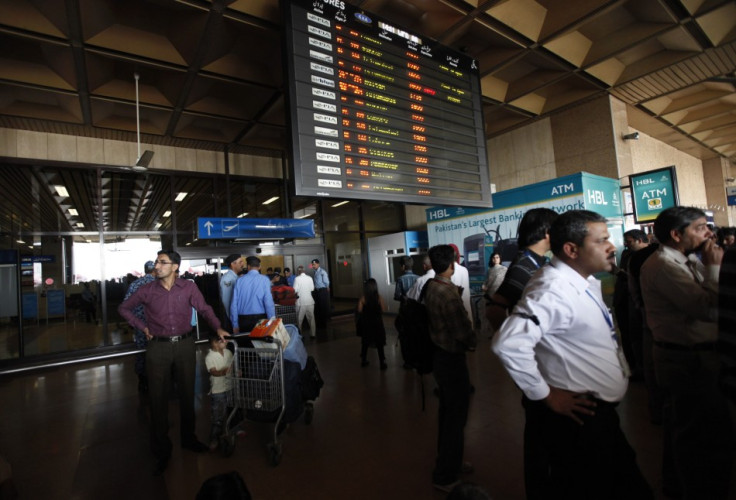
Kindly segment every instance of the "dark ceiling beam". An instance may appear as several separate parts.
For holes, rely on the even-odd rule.
[[[269,101],[262,107],[251,122],[245,126],[237,136],[233,139],[232,143],[236,144],[245,137],[245,136],[270,110],[281,98],[281,94],[277,94],[279,93],[273,95]]]
[[[194,56],[187,69],[187,76],[172,113],[165,134],[167,136],[173,136],[187,102],[188,101],[197,76],[203,65],[209,46],[213,45],[215,39],[220,33],[218,29],[223,22],[222,7],[217,1],[213,1],[213,5],[209,12],[204,29],[199,39]]]
[[[92,121],[90,95],[87,77],[87,72],[84,49],[84,44],[81,23],[81,18],[78,0],[66,0],[65,3],[67,19],[69,24],[69,33],[71,46],[74,60],[78,97],[84,125],[91,125]]]

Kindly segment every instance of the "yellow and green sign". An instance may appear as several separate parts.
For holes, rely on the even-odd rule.
[[[636,223],[645,223],[654,221],[661,212],[668,208],[678,205],[679,201],[675,170],[674,166],[663,168],[629,176],[631,190],[634,207],[634,215]]]

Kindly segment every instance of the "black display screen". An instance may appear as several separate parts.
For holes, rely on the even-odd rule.
[[[293,173],[291,181],[295,195],[357,199],[385,200],[412,203],[491,207],[491,197],[486,152],[478,68],[475,60],[394,26],[375,16],[338,0],[292,0],[285,5],[286,49]]]

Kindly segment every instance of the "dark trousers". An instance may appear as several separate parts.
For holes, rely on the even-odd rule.
[[[251,331],[261,319],[266,319],[267,317],[265,313],[260,314],[238,315],[239,331],[241,333],[246,333]]]
[[[195,365],[196,359],[194,338],[191,336],[178,342],[161,342],[153,341],[149,342],[146,353],[146,364],[148,376],[151,418],[151,444],[154,455],[159,459],[169,458],[171,451],[172,445],[168,435],[169,425],[168,412],[172,378],[172,367],[174,372],[178,391],[180,411],[180,435],[182,444],[188,444],[197,439],[194,432],[195,426],[194,392],[195,380]]]
[[[470,396],[470,386],[469,375],[465,353],[450,353],[438,348],[434,352],[433,364],[433,374],[439,389],[438,440],[437,448],[438,452],[435,468],[433,472],[433,483],[446,484],[456,481],[461,469],[464,451],[464,428],[467,422]]]
[[[715,500],[728,498],[728,492],[733,455],[733,437],[729,412],[725,398],[717,386],[720,363],[718,351],[682,351],[654,346],[654,360],[657,379],[664,392],[664,420],[663,473],[664,485],[669,490],[680,490],[683,499],[706,499]]]
[[[598,401],[594,416],[579,416],[585,423],[581,426],[567,416],[560,415],[550,410],[543,401],[531,401],[525,398],[524,403],[526,414],[525,443],[525,481],[528,499],[544,498],[587,499],[591,498],[616,500],[625,499],[653,499],[653,493],[637,466],[634,452],[623,434],[614,404]]]
[[[315,291],[313,296],[315,300],[315,320],[317,327],[323,328],[326,327],[327,323],[330,319],[331,315],[331,309],[329,291],[327,288],[322,288]]]
[[[367,361],[367,353],[370,346],[368,342],[361,342],[361,360]],[[380,363],[384,363],[385,359],[384,346],[380,345],[381,346],[376,346]]]

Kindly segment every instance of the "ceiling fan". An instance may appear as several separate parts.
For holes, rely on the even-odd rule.
[[[154,153],[153,151],[147,150],[141,153],[140,126],[139,95],[139,74],[134,72],[136,97],[136,115],[137,137],[137,160],[134,166],[132,167],[134,171],[146,171],[153,157]]]

